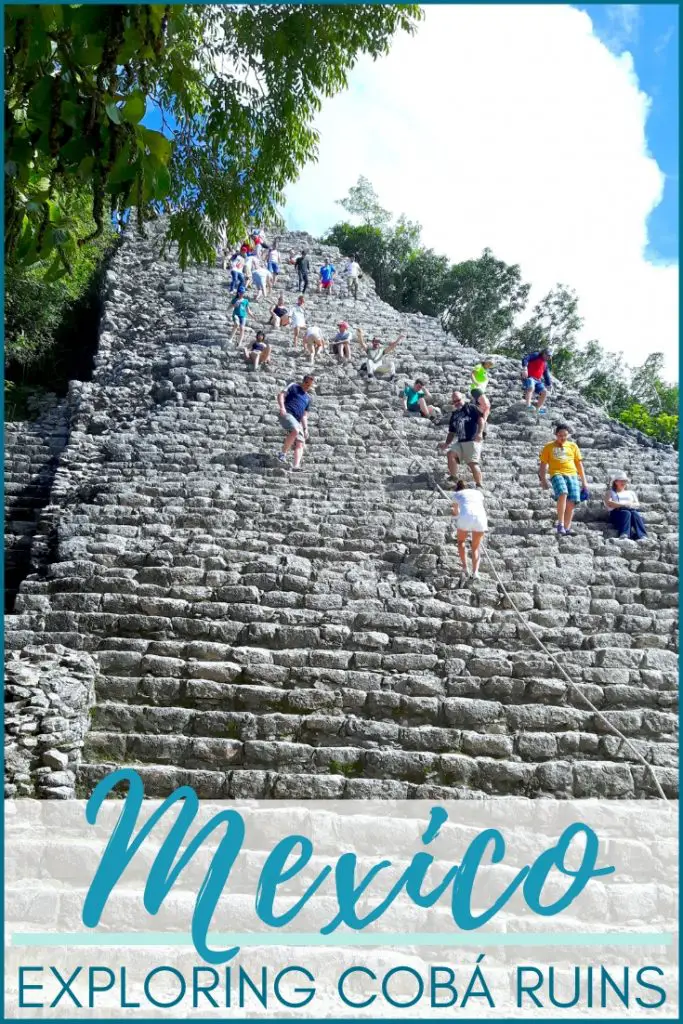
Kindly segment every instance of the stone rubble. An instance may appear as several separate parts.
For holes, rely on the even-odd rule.
[[[458,589],[459,567],[448,506],[433,490],[431,472],[443,482],[446,458],[435,447],[445,438],[451,390],[468,388],[470,369],[483,354],[462,346],[429,316],[401,314],[380,301],[366,275],[356,303],[339,290],[330,297],[307,294],[308,321],[330,338],[341,318],[391,341],[401,330],[397,383],[369,382],[323,355],[310,417],[311,441],[298,475],[276,461],[284,437],[277,419],[276,392],[308,369],[306,357],[291,348],[291,329],[267,330],[274,349],[272,370],[252,371],[232,344],[227,274],[217,268],[179,269],[174,258],[159,256],[159,224],[150,226],[146,241],[130,234],[112,261],[93,380],[72,383],[68,401],[70,431],[32,544],[49,554],[23,582],[6,625],[10,687],[8,794],[82,795],[115,766],[133,765],[156,798],[187,782],[209,798],[430,798],[500,795],[627,798],[657,795],[650,772],[580,697],[587,697],[651,764],[668,796],[677,793],[677,459],[674,451],[613,422],[566,387],[555,389],[540,423],[522,409],[519,365],[501,357],[492,374],[492,411],[482,460],[489,523],[488,550],[515,604],[577,683],[573,692],[530,639],[483,560],[480,580]],[[553,503],[537,482],[537,456],[556,418],[566,419],[583,452],[594,499],[578,511],[576,537],[559,539],[552,533]],[[626,469],[640,497],[650,535],[646,542],[616,542],[600,500],[612,469]],[[422,375],[443,415],[439,425],[403,415],[397,387]],[[343,265],[339,252],[300,233],[281,233],[280,253],[307,246],[315,267],[324,252]],[[296,274],[286,264],[280,279],[290,306],[296,295]],[[19,465],[25,435],[17,431],[8,456]],[[264,302],[252,305],[255,328],[268,318]]]

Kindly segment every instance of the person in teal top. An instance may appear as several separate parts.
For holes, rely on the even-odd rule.
[[[417,378],[412,386],[407,384],[403,391],[403,401],[404,409],[410,414],[415,414],[427,418],[434,418],[440,414],[440,410],[437,407],[426,404],[431,400],[431,395],[426,389],[422,380]]]
[[[484,393],[489,382],[489,378],[488,371],[493,368],[494,364],[492,357],[488,356],[473,368],[471,375],[471,379],[474,386]]]
[[[247,320],[250,315],[249,304],[249,300],[246,295],[243,288],[240,288],[236,297],[232,302],[232,309],[233,331],[231,337],[232,341],[238,333],[237,346],[243,344],[246,324]]]

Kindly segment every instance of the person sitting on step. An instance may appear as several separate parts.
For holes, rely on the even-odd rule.
[[[312,326],[308,328],[303,339],[303,350],[309,355],[311,366],[314,365],[316,355],[323,351],[326,342],[319,327]]]
[[[366,356],[366,360],[359,369],[366,372],[368,378],[374,378],[376,373],[388,374],[388,381],[394,381],[396,374],[395,362],[391,357],[400,342],[406,335],[400,334],[395,341],[387,345],[383,345],[378,337],[373,337],[369,346],[365,343],[363,330],[359,328],[356,334],[356,339]]]
[[[548,367],[548,363],[552,356],[552,352],[549,348],[545,348],[540,351],[529,353],[522,358],[522,383],[527,409],[535,409],[539,415],[544,415],[547,410],[543,408],[548,396],[548,392],[552,386],[552,382]],[[537,399],[532,407],[533,394],[537,395]]]
[[[550,476],[550,485],[557,502],[555,530],[558,536],[574,536],[571,526],[576,504],[581,500],[583,494],[588,495],[588,487],[581,453],[577,444],[569,440],[569,427],[563,423],[557,423],[555,427],[555,441],[547,443],[540,452],[540,464],[539,475],[541,486],[544,490],[548,489],[548,472]],[[582,490],[578,484],[580,479]]]
[[[333,353],[336,357],[338,362],[350,360],[350,354],[351,332],[349,324],[345,321],[338,322],[338,333],[332,338],[331,347]]]
[[[438,446],[440,450],[447,451],[447,462],[449,473],[452,479],[457,479],[458,463],[466,463],[471,471],[476,487],[482,488],[482,474],[479,466],[483,440],[484,417],[480,410],[471,402],[466,402],[462,393],[455,391],[452,395],[453,410],[449,423],[449,430],[446,441]]]
[[[277,302],[270,310],[270,316],[269,323],[277,329],[288,326],[290,322],[290,318],[289,311],[285,303],[284,295],[281,294],[278,298]]]
[[[622,540],[629,539],[639,541],[647,538],[647,532],[642,514],[639,510],[639,502],[636,492],[628,488],[628,477],[626,473],[620,472],[614,474],[604,497],[604,503],[609,512],[609,519],[611,523],[618,531],[618,539]]]
[[[253,365],[254,371],[258,371],[260,366],[269,366],[271,355],[271,346],[267,344],[264,331],[260,330],[256,333],[256,337],[250,346],[245,347],[243,350],[246,361]]]
[[[424,382],[420,379],[416,379],[412,385],[407,384],[403,391],[403,408],[411,415],[419,415],[425,418],[434,418],[440,415],[440,409],[435,406],[428,405],[432,397],[428,391],[424,386]]]
[[[294,458],[293,467],[296,471],[300,466],[305,444],[308,439],[308,430],[307,417],[311,399],[309,393],[314,388],[315,380],[314,375],[306,374],[300,383],[293,382],[278,394],[278,402],[280,423],[286,433],[282,452],[277,456],[283,464],[290,449],[294,446]]]
[[[469,575],[473,579],[478,577],[480,560],[480,546],[488,526],[483,494],[480,489],[470,487],[461,479],[457,484],[453,496],[452,514],[456,516],[457,544],[464,578]],[[472,572],[468,574],[468,565],[466,543],[469,536],[471,540]]]

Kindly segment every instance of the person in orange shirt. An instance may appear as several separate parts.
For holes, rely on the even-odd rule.
[[[541,486],[544,490],[551,486],[557,502],[557,518],[554,531],[560,536],[574,536],[571,526],[576,504],[581,500],[584,494],[588,498],[588,487],[581,454],[577,445],[569,440],[569,430],[566,424],[558,423],[555,427],[555,441],[549,443],[541,450],[539,475]],[[548,483],[548,473],[551,479]]]

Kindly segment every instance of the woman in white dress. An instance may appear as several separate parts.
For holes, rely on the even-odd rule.
[[[456,491],[453,497],[452,514],[457,517],[456,522],[458,551],[464,575],[474,579],[478,577],[480,560],[480,546],[488,525],[482,490],[480,488],[470,487],[462,480],[456,484]],[[469,535],[471,538],[471,548],[472,570],[469,574],[466,544]]]

